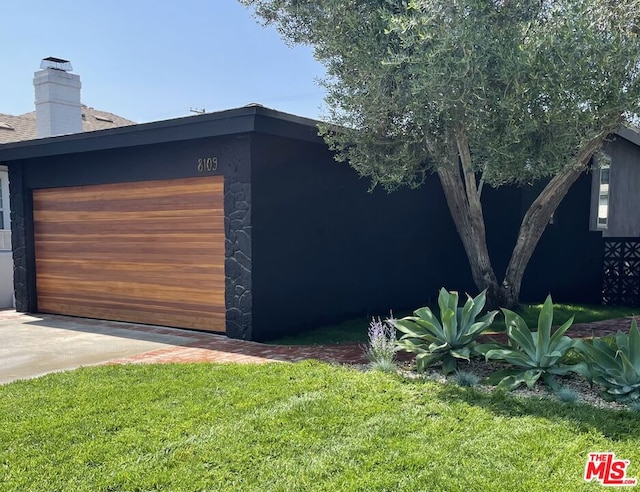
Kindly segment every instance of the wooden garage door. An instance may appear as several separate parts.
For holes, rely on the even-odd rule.
[[[33,194],[37,299],[39,312],[163,325],[221,332],[225,332],[223,177],[203,177],[196,178],[35,190]]]

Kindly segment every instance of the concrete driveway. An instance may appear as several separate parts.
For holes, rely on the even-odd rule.
[[[50,316],[34,316],[17,313],[13,311],[0,311],[0,384],[20,379],[31,378],[52,372],[105,363],[115,359],[146,353],[171,346],[181,346],[194,341],[186,334],[180,330],[166,328],[161,330],[140,330],[125,323],[113,323],[77,318]]]
[[[107,363],[120,364],[159,363],[191,363],[196,362],[229,363],[295,362],[307,359],[315,359],[335,363],[363,363],[367,361],[359,344],[350,344],[306,346],[282,346],[232,339],[223,335],[164,327],[43,314],[33,315],[18,313],[12,310],[0,310],[0,384],[22,379],[34,378],[48,373]]]

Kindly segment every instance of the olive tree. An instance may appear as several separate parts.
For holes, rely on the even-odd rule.
[[[639,38],[640,0],[239,0],[267,24],[274,24],[287,42],[312,45],[315,57],[327,68],[326,86],[329,123],[320,129],[339,160],[348,162],[358,173],[390,191],[402,186],[418,187],[431,172],[439,177],[452,217],[463,244],[477,289],[487,289],[491,305],[514,306],[518,301],[524,271],[554,211],[578,177],[589,168],[592,155],[601,148],[608,135],[637,114],[640,92],[640,42]],[[484,186],[523,185],[540,180],[545,185],[524,215],[508,267],[501,277],[493,270],[488,250],[481,197]]]

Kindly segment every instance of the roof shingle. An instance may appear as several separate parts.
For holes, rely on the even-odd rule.
[[[0,113],[0,144],[33,139],[36,139],[36,111],[17,116]],[[109,112],[101,111],[82,104],[82,126],[84,132],[95,131],[137,124],[134,122],[126,119]]]

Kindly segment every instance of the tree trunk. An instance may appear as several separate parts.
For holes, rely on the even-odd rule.
[[[480,290],[487,289],[487,297],[488,305],[493,304],[493,300],[499,298],[500,292],[500,287],[490,260],[486,239],[486,232],[479,192],[474,172],[471,167],[471,158],[466,135],[463,130],[457,129],[450,145],[451,149],[447,165],[438,167],[437,172],[443,187],[449,209],[464,247],[470,265],[473,281]]]
[[[573,184],[585,170],[592,155],[601,145],[608,132],[601,134],[586,144],[574,160],[574,164],[552,178],[528,209],[523,218],[513,252],[503,280],[499,282],[491,263],[486,241],[486,231],[480,199],[480,194],[472,168],[468,143],[464,131],[457,129],[454,134],[455,145],[451,145],[451,154],[448,165],[439,167],[437,171],[444,191],[448,206],[467,255],[473,279],[479,290],[487,289],[487,307],[492,310],[498,307],[515,308],[518,304],[522,281],[525,270],[542,235],[553,214]]]

